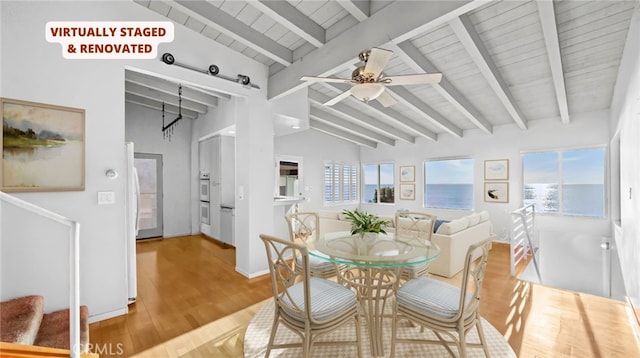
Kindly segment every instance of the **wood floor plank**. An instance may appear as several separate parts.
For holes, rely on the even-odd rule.
[[[124,345],[120,356],[163,357],[242,357],[243,333],[255,313],[267,298],[271,297],[271,286],[267,275],[251,280],[235,272],[235,250],[199,235],[137,243],[138,299],[130,308],[130,314],[90,325],[90,339],[93,344],[111,344],[115,353],[118,343]],[[502,333],[519,357],[640,357],[640,350],[626,311],[626,303],[581,293],[553,288],[516,279],[509,274],[509,245],[495,243],[491,251],[481,299],[481,315]],[[460,282],[460,276],[442,280],[454,283]]]

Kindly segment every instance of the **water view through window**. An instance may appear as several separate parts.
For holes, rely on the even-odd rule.
[[[455,159],[451,160],[442,160],[428,161],[424,163],[425,193],[424,202],[424,206],[430,208],[458,209],[465,210],[473,210],[474,205],[473,198],[473,159]]]
[[[605,217],[605,148],[600,148],[558,152],[527,153],[523,157],[524,205],[534,204],[537,212],[561,213],[565,215],[578,216]]]
[[[364,192],[363,201],[367,203],[394,203],[394,173],[395,167],[393,163],[385,163],[383,164],[368,164],[364,165]]]

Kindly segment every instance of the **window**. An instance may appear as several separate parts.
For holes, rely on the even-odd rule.
[[[537,212],[560,213],[564,215],[594,217],[605,217],[605,147],[588,149],[568,151],[529,153],[523,155],[523,199],[524,205],[534,204]]]
[[[425,193],[424,200],[424,207],[431,208],[473,210],[474,206],[473,185],[473,171],[474,163],[473,159],[448,159],[446,160],[438,160],[426,161],[424,164],[424,189]]]
[[[358,201],[357,193],[358,165],[351,165],[334,162],[325,162],[324,167],[324,203],[327,204],[353,203]]]
[[[364,194],[363,201],[367,203],[394,203],[394,163],[385,163],[383,164],[364,164]]]

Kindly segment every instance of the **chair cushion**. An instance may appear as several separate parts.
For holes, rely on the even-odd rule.
[[[330,270],[334,269],[334,265],[332,262],[310,255],[309,256],[309,267],[311,272],[316,272]],[[301,256],[296,256],[296,262],[298,265],[302,265],[302,260]]]
[[[419,264],[415,264],[403,266],[403,271],[410,272],[417,272],[422,270],[429,265],[427,264],[429,263],[423,263]],[[424,260],[424,257],[420,259]]]
[[[408,307],[430,316],[435,316],[445,318],[452,318],[457,314],[460,297],[460,289],[452,285],[434,279],[423,277],[419,277],[408,281],[399,288],[396,298],[398,305]],[[467,293],[466,300],[470,300],[473,297]]]
[[[311,315],[317,320],[324,320],[329,319],[357,305],[356,293],[336,282],[321,278],[310,277],[311,307]],[[303,281],[292,286],[288,289],[291,299],[295,304],[294,306],[286,295],[282,297],[282,302],[294,310],[296,306],[305,309]],[[293,318],[300,321],[304,321],[304,316],[297,316],[289,315]]]

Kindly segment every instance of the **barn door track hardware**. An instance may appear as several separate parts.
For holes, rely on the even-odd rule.
[[[170,53],[164,53],[161,58],[164,63],[168,65],[174,65],[198,72],[210,75],[227,80],[232,82],[241,84],[244,88],[252,88],[261,89],[258,85],[251,83],[250,77],[245,75],[239,74],[235,77],[227,76],[219,73],[219,67],[214,64],[210,65],[206,70],[201,69],[194,66],[176,61],[174,56]]]

